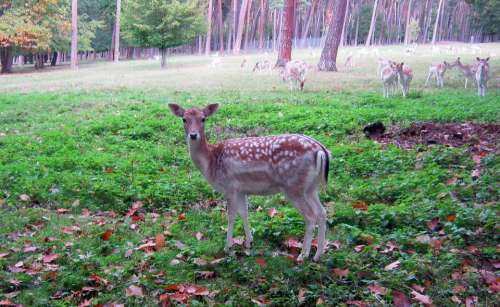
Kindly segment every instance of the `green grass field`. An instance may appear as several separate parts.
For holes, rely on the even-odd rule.
[[[58,306],[122,304],[129,306],[157,306],[160,300],[174,304],[251,306],[261,304],[280,306],[324,304],[338,306],[386,306],[405,298],[416,306],[428,297],[435,306],[465,305],[476,299],[478,306],[495,306],[500,299],[498,277],[500,239],[498,216],[500,160],[497,150],[480,153],[481,176],[472,178],[476,163],[468,147],[424,146],[405,151],[393,145],[383,146],[363,136],[364,125],[379,120],[387,126],[407,126],[417,121],[495,123],[500,122],[500,58],[492,58],[488,96],[479,98],[474,87],[464,89],[456,70],[447,73],[445,88],[423,87],[429,63],[461,57],[464,62],[473,62],[468,45],[456,44],[456,55],[424,46],[414,55],[405,55],[402,47],[381,47],[367,55],[361,48],[340,50],[340,64],[351,51],[357,63],[352,72],[327,73],[311,71],[304,92],[290,92],[276,73],[251,73],[251,66],[258,59],[275,59],[273,54],[223,57],[219,66],[211,67],[211,58],[191,56],[172,57],[167,70],[160,70],[158,61],[82,64],[77,73],[63,67],[35,73],[24,67],[12,75],[0,77],[0,294],[0,301],[33,306]],[[299,265],[292,260],[297,250],[286,243],[303,237],[304,219],[280,196],[251,198],[250,221],[255,237],[251,252],[237,245],[233,255],[223,254],[226,220],[224,199],[215,193],[189,159],[181,122],[168,111],[170,101],[193,107],[217,102],[222,106],[206,125],[211,142],[237,136],[288,133],[304,133],[324,143],[332,153],[329,187],[321,196],[328,212],[328,240],[332,243],[319,264],[309,261]],[[381,85],[376,76],[376,56],[400,59],[414,68],[415,76],[408,99],[398,95],[384,100]],[[294,51],[294,56],[316,64],[320,53],[318,49]],[[500,44],[484,44],[481,56],[500,53]],[[235,235],[243,237],[243,228],[238,217]],[[138,200],[143,204],[135,213],[129,211]],[[271,207],[278,211],[273,217],[268,214]],[[244,57],[249,66],[239,68]],[[181,289],[178,284],[198,285]]]

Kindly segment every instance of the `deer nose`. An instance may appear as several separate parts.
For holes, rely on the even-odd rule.
[[[198,135],[199,134],[194,134],[193,133],[189,134],[189,135],[191,139],[192,140],[196,140]]]

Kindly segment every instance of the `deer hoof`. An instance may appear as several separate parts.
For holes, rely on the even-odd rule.
[[[315,262],[319,262],[319,261],[321,257],[321,255],[317,255],[317,254],[313,257],[313,261]]]

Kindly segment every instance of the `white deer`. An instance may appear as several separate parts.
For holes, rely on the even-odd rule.
[[[478,57],[476,58],[478,62],[477,69],[475,76],[478,89],[478,95],[481,96],[485,96],[486,94],[487,84],[489,76],[488,75],[489,71],[489,67],[488,60],[489,62],[489,57],[485,59],[481,59]]]
[[[396,69],[397,64],[393,63],[391,63],[380,68],[380,74],[384,89],[383,94],[386,98],[390,96],[394,90],[397,84],[398,77],[398,73]]]
[[[443,87],[444,85],[444,75],[447,69],[450,69],[455,66],[445,61],[442,62],[444,63],[432,64],[429,68],[429,72],[425,84],[426,87],[431,77],[434,76],[438,87]]]
[[[402,90],[403,97],[407,97],[409,93],[409,88],[411,80],[412,82],[413,76],[413,72],[411,68],[407,65],[406,64],[405,66],[403,62],[400,64],[396,64],[396,69],[398,76],[398,80]]]
[[[283,81],[288,82],[290,90],[297,89],[303,90],[304,85],[306,76],[308,69],[308,64],[301,60],[294,60],[288,62],[285,66],[284,70],[282,71],[282,75]]]
[[[252,234],[248,221],[248,208],[247,195],[271,195],[282,192],[285,196],[299,211],[304,216],[306,227],[302,251],[297,260],[301,261],[309,256],[315,227],[318,225],[318,247],[313,260],[318,261],[323,253],[325,246],[326,222],[326,211],[319,200],[319,190],[321,185],[326,186],[327,182],[330,156],[329,151],[319,142],[306,136],[293,134],[261,137],[251,137],[226,140],[217,144],[208,144],[204,130],[205,119],[213,114],[218,109],[218,104],[211,104],[202,109],[194,108],[185,110],[177,104],[168,104],[173,114],[183,119],[186,139],[191,159],[214,189],[224,194],[227,202],[228,225],[225,252],[229,251],[233,244],[233,232],[236,214],[242,217],[245,236],[245,247],[250,249],[253,239]]]
[[[454,64],[455,65],[459,68],[463,75],[465,79],[465,85],[464,83],[465,88],[467,88],[467,84],[469,79],[474,80],[477,69],[477,64],[462,64],[460,60],[460,57],[458,57]]]

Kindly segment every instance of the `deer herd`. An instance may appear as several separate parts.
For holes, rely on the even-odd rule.
[[[471,64],[463,64],[459,56],[454,63],[444,62],[430,65],[425,85],[427,86],[431,78],[435,78],[438,87],[444,87],[444,77],[447,70],[457,67],[459,71],[464,77],[464,86],[467,88],[468,81],[476,82],[479,96],[485,96],[486,92],[489,75],[489,57],[484,59],[477,57],[475,63]],[[398,62],[387,59],[378,58],[378,67],[377,72],[383,86],[383,96],[388,97],[396,93],[398,85],[401,89],[403,97],[407,97],[413,77],[413,71],[410,66],[402,62]],[[282,80],[287,83],[291,91],[296,89],[303,90],[306,79],[306,75],[312,66],[301,60],[292,60],[287,63],[284,68],[279,68]],[[254,72],[271,72],[273,68],[269,60],[257,61],[252,70]],[[354,57],[352,53],[348,55],[344,65],[347,72],[354,68]],[[245,58],[240,66],[243,69],[247,62]]]

